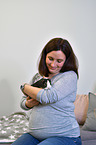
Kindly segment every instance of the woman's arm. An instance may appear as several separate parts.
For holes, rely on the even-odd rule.
[[[26,100],[25,104],[28,109],[29,107],[29,109],[34,107],[35,106],[39,105],[39,102],[38,101],[34,99],[30,99],[29,95],[26,99]]]
[[[71,95],[72,97],[73,93],[75,93],[77,90],[77,77],[76,73],[72,71],[68,71],[68,72],[61,73],[61,74],[53,78],[53,80],[51,80],[51,87],[48,89],[43,89],[38,92],[37,96],[37,100],[42,104],[51,104],[63,99],[66,97]]]
[[[31,86],[28,84],[24,84],[24,88],[23,88],[22,92],[28,96],[29,96],[34,99],[36,100],[37,99],[37,95],[40,90],[42,90],[42,88],[39,88]]]
[[[30,99],[29,95],[28,97],[24,96],[23,96],[20,103],[20,107],[25,110],[28,110],[34,107],[35,106],[39,105],[39,101],[32,99]]]
[[[37,105],[39,105],[39,102],[31,98],[30,100],[30,98],[27,94],[27,97],[25,93],[20,102],[20,107],[25,110],[28,110]],[[35,82],[41,79],[42,78],[37,72],[29,83],[31,85]]]
[[[54,103],[62,99],[70,94],[73,94],[71,93],[76,92],[77,88],[77,76],[75,72],[71,71],[67,72],[66,72],[59,75],[55,77],[50,88],[46,89],[45,87],[45,89],[33,87],[27,84],[26,83],[24,89],[24,93],[25,93],[30,96],[31,96],[31,98],[35,99],[41,103],[41,104],[45,104]]]

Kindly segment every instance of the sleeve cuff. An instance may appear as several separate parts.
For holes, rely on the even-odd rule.
[[[22,103],[23,108],[27,110],[29,110],[29,109],[25,104],[26,100],[25,99]]]

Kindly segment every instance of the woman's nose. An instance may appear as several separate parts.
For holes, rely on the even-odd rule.
[[[54,61],[52,61],[51,65],[53,68],[56,64],[56,62]]]

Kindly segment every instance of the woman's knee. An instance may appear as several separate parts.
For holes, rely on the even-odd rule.
[[[40,142],[38,140],[28,133],[26,133],[24,134],[17,139],[16,141],[11,144],[12,145],[36,145]]]

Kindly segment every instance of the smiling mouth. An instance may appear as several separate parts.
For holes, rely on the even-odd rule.
[[[54,70],[57,68],[50,67],[49,69]]]

